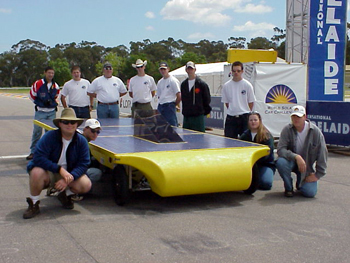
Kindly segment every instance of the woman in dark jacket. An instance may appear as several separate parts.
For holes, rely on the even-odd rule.
[[[274,152],[274,141],[273,137],[266,127],[262,123],[261,115],[257,112],[252,112],[249,114],[248,125],[248,129],[240,137],[241,140],[249,141],[269,146],[270,150],[270,154],[258,160],[257,164],[259,172],[259,190],[271,190],[273,182],[273,178],[275,171]]]

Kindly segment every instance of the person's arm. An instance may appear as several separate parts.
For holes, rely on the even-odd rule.
[[[203,92],[203,98],[202,96],[203,101],[204,115],[208,115],[211,111],[210,101],[211,103],[210,91],[208,85],[206,83],[202,82]]]
[[[280,134],[280,136],[277,147],[277,153],[279,157],[282,157],[288,160],[295,160],[297,154],[295,153],[291,150],[293,143],[292,144],[293,137],[291,129],[290,124],[283,128]]]
[[[133,97],[133,92],[129,91],[129,95],[132,99]]]
[[[177,92],[179,93],[176,93],[176,98],[175,102],[176,106],[179,106],[179,104],[181,101],[181,92]]]
[[[228,107],[229,109],[229,103],[225,103],[227,109]]]
[[[120,97],[124,96],[127,92],[122,92],[124,93],[119,93]]]
[[[252,110],[254,106],[254,102],[250,102],[252,103],[248,103],[250,109],[252,112]]]
[[[77,139],[77,144],[76,148],[78,159],[76,166],[70,171],[70,172],[74,178],[74,180],[78,179],[80,177],[85,174],[87,170],[90,163],[90,152],[87,140],[81,134],[77,134],[74,136],[79,136],[75,139]]]
[[[67,97],[61,94],[61,98],[62,106],[65,108],[67,108],[66,98]]]
[[[155,91],[151,91],[152,99],[155,95],[156,91],[154,90]]]
[[[328,152],[323,134],[319,131],[319,147],[317,155],[316,167],[316,173],[315,175],[318,179],[326,175],[327,164]]]

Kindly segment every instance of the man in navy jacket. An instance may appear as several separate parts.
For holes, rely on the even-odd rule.
[[[23,215],[24,219],[32,218],[40,213],[39,204],[39,200],[41,191],[49,186],[54,187],[59,193],[58,198],[65,209],[73,209],[74,205],[71,196],[74,194],[82,194],[88,192],[91,187],[91,181],[85,174],[90,162],[89,149],[87,140],[80,134],[76,130],[78,126],[82,124],[83,119],[76,118],[74,110],[70,108],[67,108],[62,111],[61,117],[53,120],[53,122],[58,129],[46,133],[39,141],[36,147],[33,160],[29,162],[27,168],[29,175],[30,197],[27,196],[28,208]]]

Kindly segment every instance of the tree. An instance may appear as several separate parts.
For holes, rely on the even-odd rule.
[[[63,86],[64,83],[70,79],[71,79],[71,74],[69,65],[68,61],[64,58],[63,59],[59,58],[55,59],[57,60],[52,60],[49,62],[49,66],[53,67],[54,71],[55,71],[54,80],[58,85]]]
[[[227,40],[229,41],[228,46],[230,48],[236,48],[241,49],[245,48],[246,44],[246,38],[244,37],[231,37]]]
[[[17,83],[16,78],[15,80],[16,75],[16,71],[18,67],[18,57],[16,53],[12,51],[8,52],[4,52],[4,53],[0,55],[0,86],[3,86],[1,87],[7,86],[11,87],[15,85],[21,85],[21,83]]]
[[[248,43],[248,48],[251,49],[272,49],[270,48],[276,49],[276,44],[264,37],[255,37],[257,38],[252,38],[250,43]]]

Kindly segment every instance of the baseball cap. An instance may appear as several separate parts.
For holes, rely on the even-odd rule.
[[[161,62],[159,65],[159,69],[163,69],[161,68],[165,69],[168,68],[168,64],[165,62]]]
[[[96,119],[90,119],[86,120],[84,127],[90,127],[92,129],[101,128],[100,122]]]
[[[301,117],[305,115],[306,115],[306,111],[304,107],[300,105],[295,105],[297,106],[292,107],[292,111],[290,116],[297,115],[295,116]]]
[[[186,63],[186,68],[190,67],[194,69],[196,68],[195,65],[195,63],[191,61],[190,61]]]
[[[106,62],[103,67],[105,68],[110,67],[112,68],[112,64],[108,62]]]

